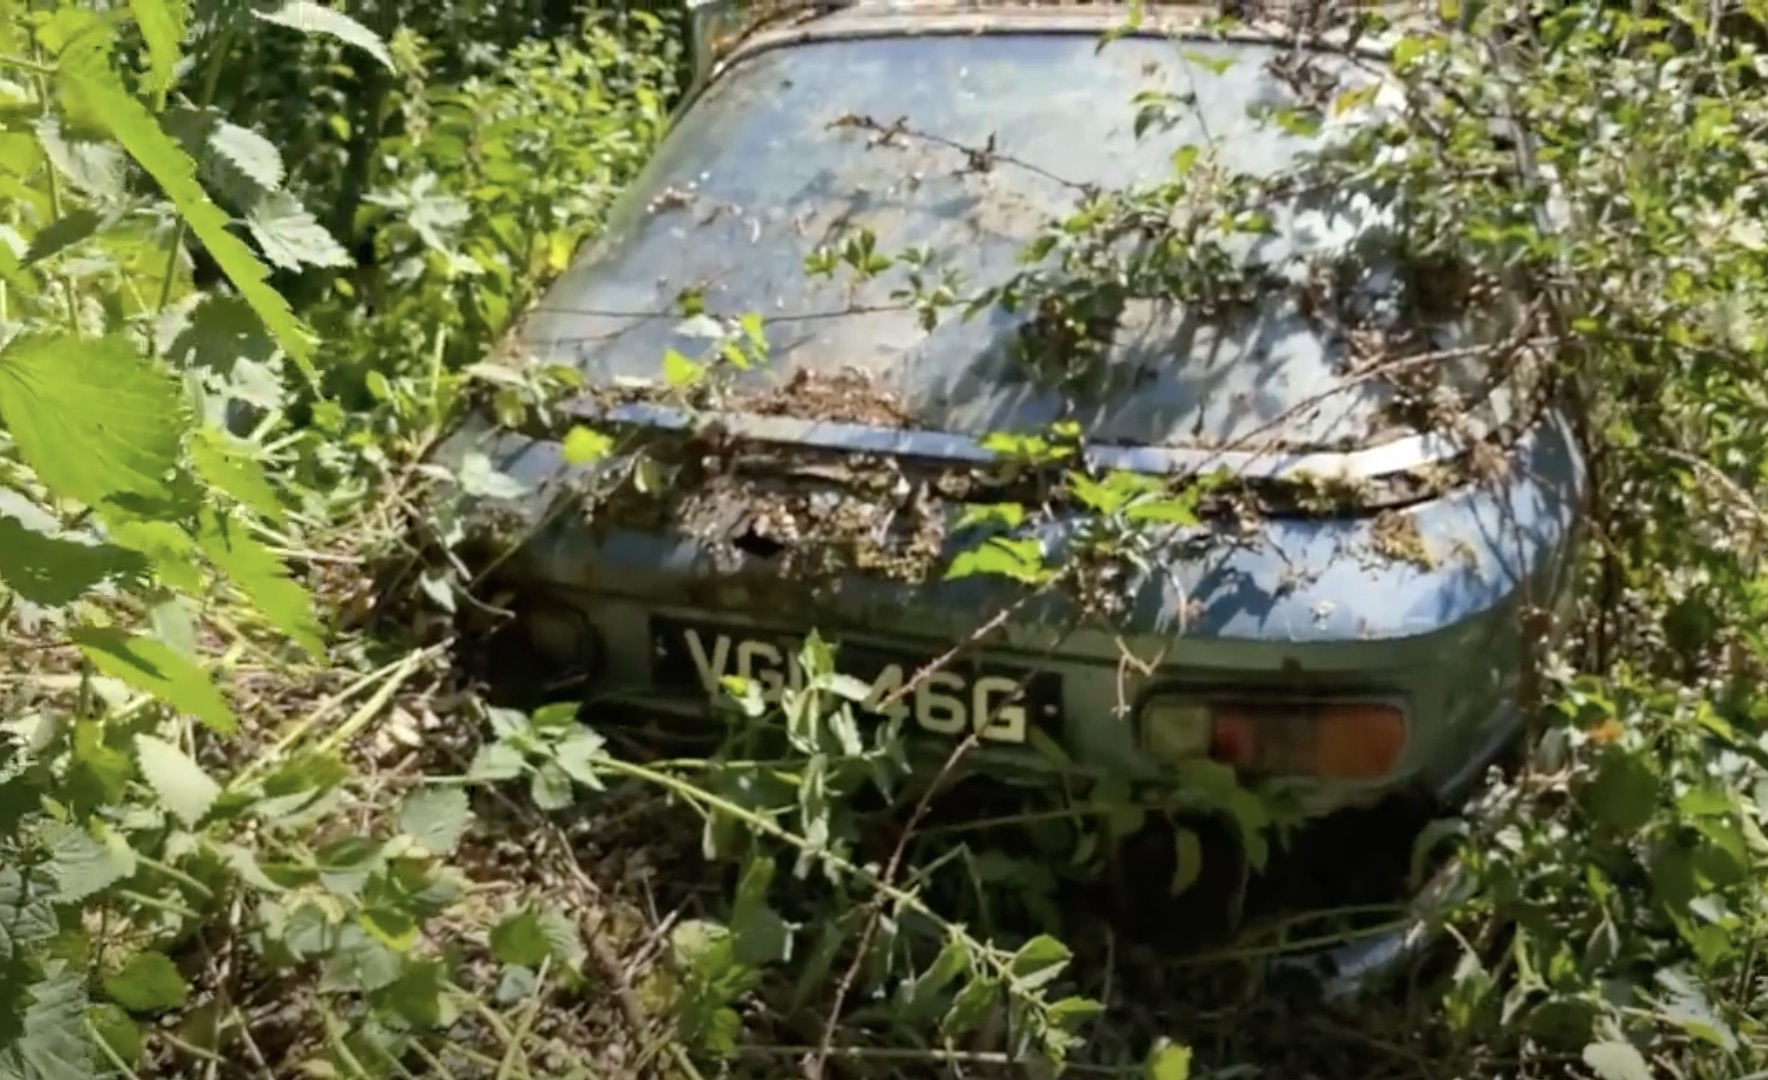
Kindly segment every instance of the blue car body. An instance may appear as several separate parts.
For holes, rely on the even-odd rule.
[[[1172,764],[1150,751],[1140,712],[1152,696],[1392,702],[1405,716],[1404,752],[1381,776],[1273,776],[1314,813],[1328,814],[1412,790],[1454,806],[1521,731],[1523,675],[1565,593],[1584,489],[1584,466],[1562,413],[1503,380],[1472,393],[1466,432],[1422,431],[1392,422],[1382,381],[1348,375],[1342,349],[1275,301],[1230,323],[1151,309],[1112,353],[1114,384],[1080,403],[1017,372],[1004,345],[1024,320],[999,309],[926,329],[880,283],[809,279],[805,257],[863,225],[886,251],[921,245],[953,254],[968,281],[986,283],[1016,271],[1022,247],[1085,186],[1159,181],[1180,147],[1206,145],[1232,170],[1273,171],[1294,160],[1304,141],[1247,116],[1288,93],[1270,64],[1286,49],[1281,35],[1210,35],[1196,16],[1154,6],[1145,25],[1099,48],[1099,35],[1124,21],[1106,5],[1050,7],[865,3],[824,9],[751,33],[717,57],[609,227],[519,327],[527,358],[574,368],[593,391],[658,385],[663,355],[703,348],[704,320],[683,319],[676,300],[690,292],[712,313],[757,312],[768,325],[769,362],[736,373],[732,395],[703,413],[635,392],[585,397],[577,419],[607,431],[717,435],[716,452],[811,516],[867,501],[889,503],[880,536],[912,516],[944,565],[976,542],[963,499],[940,500],[926,478],[940,471],[989,468],[991,432],[1041,433],[1060,418],[1079,421],[1090,467],[1166,477],[1218,470],[1279,489],[1330,477],[1366,492],[1359,506],[1311,511],[1299,505],[1152,534],[1110,620],[1074,621],[1069,603],[1003,578],[847,570],[812,591],[780,569],[794,536],[759,535],[740,498],[677,504],[655,516],[561,514],[557,508],[586,482],[631,466],[625,457],[573,468],[558,440],[473,422],[448,452],[480,451],[527,490],[509,503],[533,534],[500,571],[540,614],[531,648],[593,667],[583,692],[667,714],[704,711],[707,674],[773,664],[811,629],[851,652],[933,660],[990,628],[963,661],[1039,679],[1022,728],[984,739],[979,761],[1030,763],[1040,730],[1080,769],[1154,780]],[[1279,228],[1256,253],[1267,260],[1335,250],[1368,230],[1369,212],[1329,205],[1276,207]],[[1451,312],[1428,331],[1445,352],[1515,330],[1499,315]],[[1176,125],[1137,138],[1131,98],[1152,84],[1193,101]],[[1053,558],[1071,544],[1083,514],[1070,506],[1026,526]],[[808,409],[810,378],[862,386],[853,408]],[[1480,388],[1479,363],[1443,360],[1445,381]],[[898,116],[942,141],[878,138]],[[931,734],[964,735],[950,711],[930,710]],[[957,149],[987,144],[1002,158],[979,170]],[[845,115],[874,117],[872,133],[832,123]],[[1454,477],[1419,490],[1409,479],[1434,469]],[[961,698],[987,674],[947,688]]]

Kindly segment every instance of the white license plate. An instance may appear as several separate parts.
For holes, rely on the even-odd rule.
[[[905,695],[900,690],[938,657],[913,657],[844,644],[837,650],[835,667],[843,674],[862,679],[873,687],[865,709],[901,720],[905,725],[939,737],[964,738],[980,724],[982,740],[997,744],[1024,744],[1032,727],[1057,735],[1061,720],[1061,682],[1054,673],[1006,668],[972,661],[954,661],[927,676]],[[803,686],[805,678],[797,660],[803,641],[793,636],[656,617],[651,620],[654,682],[673,690],[695,685],[712,699],[724,698],[723,678],[737,675],[758,685],[766,699],[776,702],[784,690]]]

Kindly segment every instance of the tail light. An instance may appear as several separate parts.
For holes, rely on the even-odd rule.
[[[1207,700],[1155,697],[1144,706],[1139,717],[1144,750],[1164,762],[1177,763],[1190,758],[1209,757],[1249,773],[1354,780],[1377,779],[1391,774],[1398,767],[1406,745],[1406,722],[1403,710],[1387,702],[1295,700]]]

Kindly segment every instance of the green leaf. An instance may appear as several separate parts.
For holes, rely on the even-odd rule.
[[[139,1060],[144,1048],[144,1039],[139,1025],[122,1008],[110,1003],[101,1003],[90,1008],[87,1015],[94,1033],[104,1046],[126,1065],[133,1067]]]
[[[1010,538],[996,536],[989,538],[979,545],[958,553],[953,559],[945,577],[952,580],[979,575],[1003,576],[1028,584],[1038,584],[1048,579],[1052,571],[1044,564],[1041,540],[1034,537]]]
[[[182,394],[171,376],[140,355],[121,335],[88,342],[62,336],[37,336],[18,341],[0,353],[0,414],[24,458],[53,493],[98,508],[116,496],[162,497],[179,458],[188,421]]]
[[[349,16],[310,0],[291,0],[274,12],[254,11],[254,15],[261,20],[309,34],[319,34],[331,37],[367,52],[390,71],[396,70],[392,57],[382,39],[370,29]]]
[[[296,361],[315,389],[321,382],[311,362],[312,340],[281,295],[267,284],[268,271],[241,240],[228,231],[228,219],[197,182],[194,163],[159,126],[152,113],[124,90],[104,51],[87,45],[64,54],[56,72],[65,98],[100,118],[108,130],[168,196],[193,233],[286,353]]]
[[[450,785],[421,788],[407,796],[401,805],[398,814],[399,827],[402,832],[418,841],[429,852],[436,855],[449,855],[455,850],[470,824],[472,817],[468,795],[461,787]]]
[[[1583,1050],[1582,1057],[1585,1064],[1593,1070],[1601,1080],[1654,1080],[1653,1074],[1641,1052],[1630,1043],[1618,1041],[1597,1041],[1589,1044]]]
[[[1029,941],[1015,953],[1010,968],[1016,987],[1024,991],[1036,990],[1048,984],[1058,977],[1071,958],[1070,950],[1057,939],[1048,935],[1041,935]]]
[[[1635,833],[1650,822],[1657,807],[1661,781],[1651,763],[1639,752],[1611,748],[1604,753],[1595,778],[1584,792],[1584,807],[1598,822],[1621,833]]]
[[[27,878],[24,872],[15,867],[0,865],[0,965],[21,957],[32,947],[53,938],[60,929],[49,893],[41,879],[35,876]]]
[[[553,750],[554,761],[571,779],[593,791],[605,790],[599,769],[605,767],[607,758],[603,737],[587,729],[582,729],[571,734],[557,744]]]
[[[128,875],[130,868],[117,859],[110,849],[82,829],[62,822],[55,822],[44,827],[39,834],[40,841],[49,853],[48,871],[55,884],[55,902],[62,904],[77,903],[107,888]]]
[[[285,269],[298,270],[305,266],[328,268],[343,268],[355,265],[351,256],[294,196],[284,191],[268,195],[247,217],[247,226],[268,259],[274,264]]]
[[[325,649],[312,600],[306,589],[288,575],[280,560],[267,548],[248,533],[245,524],[209,506],[202,513],[198,543],[206,556],[251,599],[256,609],[311,657],[322,657]]]
[[[1191,1074],[1192,1052],[1189,1047],[1162,1039],[1150,1051],[1145,1063],[1144,1072],[1146,1080],[1188,1080]]]
[[[42,978],[24,987],[24,997],[29,1002],[16,1020],[21,1036],[9,1045],[0,1045],[0,1076],[10,1080],[90,1080],[97,1074],[91,1060],[91,1044],[85,1035],[84,1021],[87,999],[84,982],[76,971],[59,960],[45,963]]]
[[[175,745],[152,735],[136,734],[135,741],[138,764],[143,778],[163,806],[188,827],[195,828],[211,810],[222,789],[200,766]]]
[[[524,769],[524,756],[520,750],[506,743],[486,744],[479,749],[468,771],[468,779],[484,782],[506,781],[518,777]]]
[[[280,189],[286,176],[285,164],[275,144],[251,129],[218,118],[203,144],[216,155],[206,162],[209,178],[221,191],[224,198],[232,197],[250,205]]]
[[[92,209],[81,207],[73,210],[54,220],[34,234],[23,260],[26,266],[44,261],[92,236],[104,221],[104,217]]]
[[[189,1001],[190,988],[174,963],[161,952],[147,951],[135,955],[117,972],[104,980],[105,993],[116,1003],[132,1013],[152,1012],[180,1008]]]
[[[979,1029],[995,1008],[999,998],[1000,984],[992,978],[975,978],[966,984],[956,995],[950,1008],[941,1022],[941,1031],[949,1037],[955,1037]]]
[[[397,953],[407,953],[421,938],[421,928],[414,913],[390,906],[380,905],[364,907],[358,913],[358,923],[379,942]]]
[[[539,913],[529,908],[505,916],[493,928],[488,939],[492,953],[502,963],[527,967],[537,967],[551,955],[552,943]]]
[[[145,85],[158,104],[163,104],[165,94],[174,84],[188,14],[185,0],[130,0],[130,7],[149,55],[150,69]]]
[[[574,803],[574,790],[571,776],[555,761],[544,761],[537,766],[530,779],[530,796],[537,808],[544,812],[566,809]]]
[[[233,444],[227,436],[211,428],[203,427],[198,432],[190,447],[193,466],[204,481],[255,511],[274,524],[283,524],[285,517],[279,496],[268,480],[261,465],[249,452]]]
[[[613,441],[609,436],[580,425],[575,425],[567,433],[562,443],[562,455],[567,463],[573,465],[588,464],[606,457],[613,449]]]
[[[43,529],[5,514],[0,506],[0,581],[11,587],[23,600],[56,608],[73,602],[109,577],[127,570],[129,557],[117,548],[86,542]]]
[[[200,666],[160,640],[107,627],[79,626],[69,632],[73,641],[100,672],[158,697],[180,711],[193,716],[218,733],[231,734],[239,726],[226,701]]]
[[[562,911],[548,906],[540,911],[539,916],[543,931],[547,935],[552,957],[573,972],[580,972],[588,954],[582,938],[581,930],[577,923]]]

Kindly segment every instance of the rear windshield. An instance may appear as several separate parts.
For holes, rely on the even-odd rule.
[[[694,354],[705,347],[674,313],[678,294],[698,290],[712,313],[765,315],[773,359],[753,380],[785,379],[797,370],[862,370],[893,395],[917,427],[971,435],[1040,429],[1065,416],[1079,419],[1096,442],[1213,447],[1280,429],[1292,448],[1349,448],[1404,434],[1390,418],[1385,383],[1348,376],[1343,346],[1295,308],[1293,289],[1227,316],[1165,309],[1119,329],[1106,380],[1079,396],[1030,376],[1014,345],[1024,318],[993,309],[965,322],[954,315],[929,334],[892,294],[900,275],[862,285],[806,277],[805,256],[861,225],[875,232],[881,252],[926,246],[974,286],[999,281],[1021,269],[1019,254],[1042,225],[1074,208],[1078,185],[1121,186],[1170,178],[1176,150],[1198,145],[1230,171],[1270,173],[1290,165],[1306,142],[1254,114],[1294,101],[1270,65],[1273,49],[1240,44],[1125,36],[1100,50],[1097,35],[1015,32],[955,36],[832,38],[777,47],[740,59],[686,112],[596,245],[554,287],[524,328],[524,345],[545,358],[576,363],[593,382],[657,378],[667,348]],[[1273,209],[1279,234],[1258,241],[1261,262],[1337,248],[1363,228],[1344,206]],[[1176,125],[1135,135],[1136,96],[1151,91],[1195,98]],[[875,134],[834,123],[848,114],[905,123],[915,134],[880,145]],[[1477,397],[1480,372],[1464,361],[1446,379]],[[986,171],[969,170],[963,149],[992,145],[997,157]],[[1433,347],[1461,344],[1464,327],[1437,327]]]

